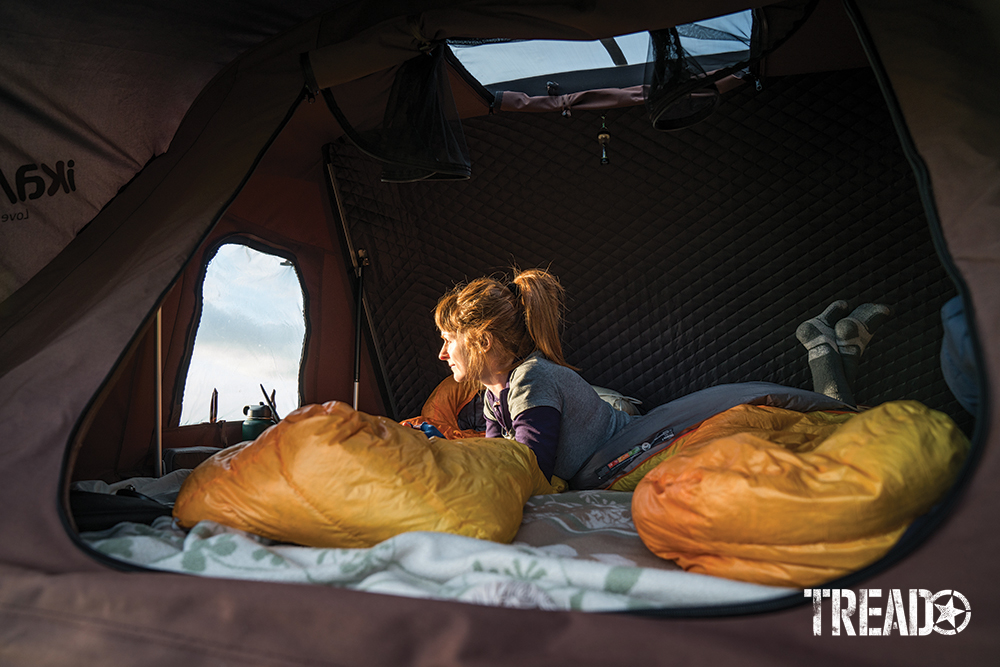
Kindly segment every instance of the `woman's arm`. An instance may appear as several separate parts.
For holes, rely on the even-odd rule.
[[[488,389],[484,396],[484,415],[486,419],[486,437],[493,438],[508,437],[526,445],[534,451],[540,469],[550,482],[553,476],[561,425],[561,411],[554,406],[540,405],[524,409],[511,419],[508,401],[510,389],[504,389],[497,399]]]
[[[503,436],[502,431],[498,422],[490,418],[486,418],[486,424],[485,437],[490,438],[502,438]]]
[[[551,481],[554,469],[561,424],[561,413],[555,407],[541,406],[527,409],[517,415],[513,420],[514,440],[530,447],[535,453],[539,467],[547,479]]]

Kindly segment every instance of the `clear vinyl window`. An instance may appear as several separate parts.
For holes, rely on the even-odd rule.
[[[449,40],[449,47],[462,65],[478,82],[491,92],[512,90],[532,94],[546,94],[545,86],[550,80],[558,84],[558,93],[562,94],[589,89],[638,85],[643,84],[645,67],[653,55],[649,32],[640,32],[607,39],[588,41],[560,40]],[[751,9],[736,13],[677,26],[679,44],[686,56],[698,60],[704,71],[711,71],[748,58],[754,19]]]
[[[284,257],[260,251],[240,243],[227,243],[221,246],[209,262],[202,287],[202,309],[184,388],[180,425],[209,422],[213,390],[218,392],[217,419],[229,421],[244,420],[243,407],[266,401],[260,385],[270,394],[274,392],[277,411],[283,415],[300,405],[300,374],[306,331],[303,288],[294,262]]]

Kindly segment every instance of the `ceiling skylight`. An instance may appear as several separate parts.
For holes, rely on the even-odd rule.
[[[641,85],[649,51],[649,32],[641,32],[602,40],[586,41],[548,40],[495,41],[484,43],[457,41],[449,42],[449,46],[461,64],[479,83],[492,92],[511,90],[532,94],[547,94],[546,83],[557,83],[556,94],[564,94],[587,89]],[[678,26],[682,46],[689,56],[706,59],[710,72],[712,58],[719,55],[730,56],[745,54],[749,49],[753,21],[752,12],[746,11]]]

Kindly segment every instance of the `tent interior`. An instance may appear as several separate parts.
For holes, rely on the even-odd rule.
[[[356,354],[360,354],[357,409],[397,420],[418,415],[425,400],[449,372],[436,356],[441,342],[431,316],[438,297],[459,282],[520,267],[547,267],[561,279],[569,298],[563,340],[567,358],[589,382],[640,400],[644,410],[718,384],[763,381],[811,390],[809,367],[795,328],[836,299],[887,304],[894,312],[863,357],[854,389],[860,406],[911,399],[948,415],[970,437],[975,421],[953,396],[941,371],[942,306],[958,294],[924,211],[919,190],[875,76],[840,3],[822,2],[802,28],[721,96],[711,116],[689,126],[666,132],[653,127],[640,95],[546,99],[549,108],[507,111],[450,62],[448,74],[472,164],[471,178],[386,182],[382,164],[352,142],[321,97],[302,101],[136,336],[83,420],[66,461],[66,483],[99,480],[109,484],[153,475],[157,465],[157,396],[161,396],[162,448],[176,454],[199,447],[222,448],[242,441],[241,415],[215,419],[208,400],[188,385],[201,324],[209,315],[206,274],[223,246],[275,257],[301,288],[302,305],[238,282],[249,309],[229,317],[235,330],[269,325],[280,311],[303,320],[290,348],[285,327],[255,343],[260,353],[218,345],[207,353],[216,363],[208,377],[219,386],[237,375],[249,393],[219,392],[219,402],[257,403],[275,357],[291,358],[295,371],[275,400],[282,415],[299,405],[352,400]],[[392,88],[391,74],[381,73],[331,88],[344,113],[363,125]],[[365,251],[363,343],[356,352],[358,249]]]

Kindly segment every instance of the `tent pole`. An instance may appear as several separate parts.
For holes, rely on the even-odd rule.
[[[159,478],[163,473],[162,450],[162,309],[158,308],[156,313],[155,334],[155,430],[155,442],[154,477]]]
[[[353,407],[357,411],[359,403],[360,369],[361,359],[362,320],[364,316],[364,289],[363,282],[364,268],[369,263],[367,251],[360,248],[357,253],[356,275],[357,279],[356,310],[355,346],[354,367]]]
[[[361,326],[366,326],[370,334],[369,341],[369,353],[375,365],[376,379],[383,403],[388,415],[395,420],[399,420],[394,399],[386,373],[386,365],[381,350],[375,341],[374,326],[370,309],[361,284],[362,266],[370,266],[370,255],[366,249],[355,249],[334,170],[332,160],[332,146],[327,144],[324,148],[327,176],[328,194],[331,202],[335,205],[335,214],[340,224],[335,232],[331,229],[331,239],[343,247],[355,277],[356,305],[355,369],[354,404],[358,406],[359,398],[360,370],[360,345],[364,330]]]

